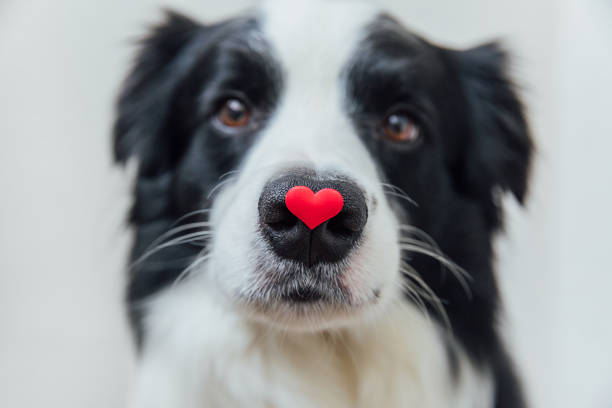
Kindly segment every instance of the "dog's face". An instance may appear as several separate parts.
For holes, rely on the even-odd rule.
[[[194,239],[207,238],[204,248],[194,245],[186,233],[176,247],[166,249],[143,261],[131,284],[131,300],[138,300],[174,282],[187,268],[191,276],[181,284],[207,285],[257,320],[289,328],[314,330],[341,326],[376,317],[389,303],[409,298],[435,306],[481,298],[494,306],[496,293],[490,266],[490,234],[499,224],[497,191],[510,190],[521,200],[525,192],[531,145],[519,103],[503,73],[504,55],[495,44],[461,52],[439,48],[406,30],[401,24],[367,5],[293,3],[268,6],[253,15],[206,27],[175,14],[148,39],[121,96],[115,135],[118,160],[136,156],[140,163],[132,221],[139,227],[133,258],[146,254],[146,247],[182,216],[188,215],[179,226]],[[284,196],[293,186],[307,186],[315,192],[330,187],[341,193],[345,203],[340,213],[312,230],[287,209]],[[457,276],[448,278],[439,261]],[[471,275],[467,279],[455,262]],[[462,317],[451,313],[451,320]]]

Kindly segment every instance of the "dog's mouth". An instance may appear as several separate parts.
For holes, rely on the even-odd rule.
[[[285,293],[281,296],[282,301],[289,303],[302,304],[315,303],[313,302],[324,301],[326,298],[326,294],[318,289],[313,287],[298,287],[290,290]]]
[[[344,281],[343,277],[348,271],[341,265],[320,264],[311,266],[307,266],[289,261],[277,261],[262,263],[257,266],[254,274],[256,278],[253,283],[252,288],[245,296],[246,300],[257,304],[278,305],[310,305],[315,304],[333,306],[350,306],[352,302],[351,294]]]
[[[250,290],[238,293],[238,301],[246,309],[247,313],[259,321],[285,328],[300,330],[307,330],[337,327],[341,321],[347,321],[359,315],[362,309],[377,302],[379,290],[370,290],[368,296],[358,296],[346,278],[354,272],[346,264],[321,264],[310,266],[277,260],[258,264]]]

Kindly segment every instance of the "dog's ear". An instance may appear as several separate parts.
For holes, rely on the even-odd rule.
[[[530,165],[533,145],[522,104],[507,73],[508,56],[498,43],[491,43],[464,51],[451,51],[451,58],[458,75],[462,91],[467,101],[467,138],[459,167],[461,180],[460,187],[468,193],[484,200],[493,207],[497,207],[496,191],[511,191],[519,202],[523,203],[527,190]]]
[[[168,129],[168,118],[177,88],[195,62],[194,54],[186,51],[194,41],[206,28],[192,20],[175,12],[167,11],[164,21],[152,29],[147,37],[141,41],[139,53],[125,81],[117,103],[116,119],[113,131],[115,160],[122,163],[134,155],[140,162],[140,171],[145,174],[160,171],[169,165],[172,148],[172,129]]]

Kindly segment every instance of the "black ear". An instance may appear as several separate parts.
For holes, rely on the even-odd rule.
[[[471,194],[485,200],[492,207],[496,207],[496,191],[502,190],[509,191],[522,203],[526,195],[533,145],[521,102],[512,83],[507,74],[508,57],[498,43],[491,43],[464,51],[452,53],[452,57],[467,104],[468,133],[460,166],[462,180],[460,184]]]
[[[125,81],[117,103],[117,113],[114,129],[114,156],[117,161],[123,163],[133,155],[139,159],[141,173],[148,174],[161,171],[169,164],[172,147],[172,130],[165,129],[172,104],[178,85],[194,63],[195,53],[187,51],[205,28],[197,23],[175,12],[167,11],[165,21],[152,29],[148,36],[140,42],[140,50],[129,74]]]

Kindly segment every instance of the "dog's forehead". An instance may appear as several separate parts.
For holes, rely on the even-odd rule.
[[[266,2],[262,7],[262,32],[273,49],[277,57],[289,75],[299,76],[300,72],[306,74],[311,78],[323,79],[330,76],[336,77],[350,59],[358,45],[367,32],[367,27],[375,21],[381,12],[378,7],[370,3],[354,1],[335,1],[299,0],[280,2],[276,1]]]

